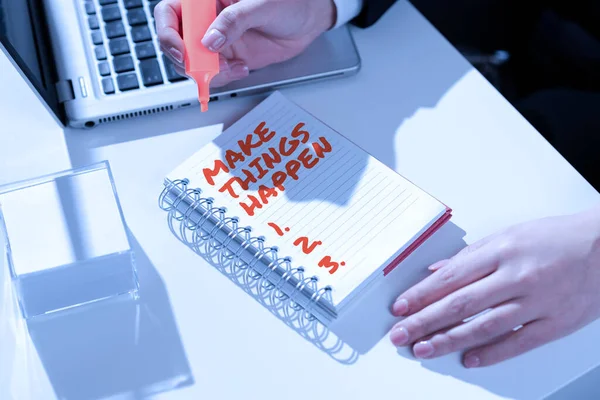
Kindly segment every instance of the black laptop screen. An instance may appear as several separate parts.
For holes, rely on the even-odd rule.
[[[28,79],[44,101],[63,123],[65,123],[64,112],[57,99],[55,84],[57,80],[55,67],[48,38],[42,2],[38,0],[0,0],[0,41],[7,52]]]

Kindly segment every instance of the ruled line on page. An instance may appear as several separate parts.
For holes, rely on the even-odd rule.
[[[338,224],[336,231],[343,227],[350,224],[353,227],[347,231],[348,233],[352,232],[351,236],[344,237],[344,241],[346,245],[353,246],[357,244],[361,241],[359,240],[353,240],[354,236],[363,230],[365,226],[372,222],[376,216],[385,211],[385,208],[394,202],[395,197],[388,193],[382,200],[380,205],[371,209],[374,210],[379,209],[379,211],[375,214],[366,218],[362,218],[363,220],[361,224],[357,223],[351,224],[349,219]],[[335,240],[332,244],[332,246],[336,246],[341,237],[338,235]],[[389,201],[385,203],[382,202],[387,199],[389,196]],[[342,249],[336,247],[336,250],[340,250],[343,255]],[[376,230],[376,227],[371,228]],[[336,232],[334,231],[332,234]]]
[[[313,193],[321,188],[322,183],[318,185],[317,184],[322,176],[326,176],[326,179],[331,178],[326,174],[330,171],[329,167],[331,163],[335,162],[335,158],[343,158],[348,152],[333,154],[330,160],[324,159],[324,163],[320,168],[316,167],[310,170],[308,174],[304,175],[302,179],[295,181],[296,185],[288,186],[288,189],[296,191],[305,189],[309,186],[312,186],[310,190],[306,191],[304,198],[308,198],[308,196],[316,197]],[[270,207],[269,210],[264,210],[269,214],[262,213],[261,218],[266,219],[270,218],[281,210],[281,206],[276,206],[274,207]],[[279,203],[284,205],[289,205],[288,201]],[[352,159],[347,159],[345,163],[350,163]],[[285,197],[285,195],[281,197]]]
[[[405,207],[401,213],[394,219],[393,224],[397,221],[403,213],[412,207],[418,200],[418,198],[414,198],[410,203],[408,203]],[[369,246],[373,241],[377,239],[377,236],[372,236],[369,240],[365,241],[362,247],[365,248]],[[357,265],[360,265],[368,259],[370,255],[366,254],[359,260],[357,260]],[[340,279],[349,278],[353,271],[349,270],[347,272],[341,275]],[[354,257],[356,253],[358,253],[359,249],[355,249],[357,250],[353,253],[352,253],[351,257]],[[403,243],[399,243],[398,249]],[[406,245],[409,243],[404,243]],[[397,206],[401,207],[402,205]]]
[[[342,172],[340,176],[334,175],[329,175],[326,180],[321,183],[320,185],[314,184],[310,191],[306,192],[302,199],[297,202],[289,203],[284,204],[289,208],[286,210],[281,210],[281,214],[284,211],[293,211],[297,213],[304,211],[309,207],[315,208],[323,203],[331,203],[335,200],[328,195],[323,195],[329,191],[339,187],[333,186],[328,182],[333,179],[333,183],[346,176],[346,180],[341,182],[343,184],[356,177],[356,173],[346,174]],[[287,223],[294,216],[288,214],[288,218],[282,223]],[[311,198],[320,199],[322,200],[314,200],[310,202],[304,200]],[[328,171],[324,169],[323,174],[326,174]],[[353,189],[350,185],[348,189]],[[355,167],[356,163],[352,166]],[[276,213],[272,214],[276,216]],[[313,192],[317,191],[317,193]]]
[[[352,221],[357,219],[357,213],[359,212],[369,213],[374,207],[366,209],[366,205],[372,205],[374,199],[387,189],[389,185],[379,187],[377,192],[372,192],[357,194],[358,200],[352,207],[341,210],[341,215],[336,215],[331,218],[335,220],[335,225],[329,225],[324,229],[317,233],[317,235],[329,244],[334,249],[338,240],[343,240],[345,241],[349,239],[343,235],[334,235],[341,229],[347,229],[349,225],[353,225]]]
[[[355,205],[341,209],[341,208],[335,205],[335,198],[332,202],[328,202],[327,207],[321,208],[319,212],[313,215],[313,218],[309,221],[304,218],[305,222],[300,226],[300,230],[306,227],[324,213],[333,210],[330,214],[323,217],[333,220],[337,220],[338,216],[334,212],[339,212],[344,213],[354,208]],[[368,188],[366,187],[373,184],[372,180],[362,182],[360,187],[356,188],[356,192],[360,192],[362,190]],[[352,187],[348,186],[345,192],[339,195],[338,197],[343,195],[352,189]],[[359,201],[366,196],[366,194],[362,196],[355,200]],[[319,210],[319,207],[314,207],[314,211]],[[303,209],[310,206],[310,204],[306,204]],[[321,205],[325,202],[321,201],[318,205]],[[315,234],[320,235],[320,231]],[[377,182],[381,182],[383,178],[382,179]]]

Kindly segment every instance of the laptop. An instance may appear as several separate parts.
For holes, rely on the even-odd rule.
[[[89,128],[110,122],[189,107],[198,106],[197,90],[193,81],[177,74],[171,63],[160,51],[153,16],[158,0],[0,0],[0,47],[62,124],[78,128]],[[351,75],[358,73],[361,61],[350,31],[346,26],[325,33],[302,54],[294,59],[253,72],[245,79],[212,91],[211,101],[220,101],[233,97],[272,91],[286,86]]]

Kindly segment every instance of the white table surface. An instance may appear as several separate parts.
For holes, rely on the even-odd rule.
[[[168,230],[164,213],[156,207],[162,179],[168,172],[265,97],[241,98],[211,104],[209,114],[187,110],[106,125],[90,131],[65,130],[68,155],[58,127],[15,76],[5,75],[7,61],[0,55],[0,85],[14,89],[1,91],[0,183],[58,170],[71,163],[78,166],[106,159],[111,163],[123,209],[135,243],[141,288],[141,301],[100,304],[76,312],[29,324],[30,339],[23,323],[12,322],[6,332],[0,365],[0,386],[15,399],[133,399],[150,397],[160,399],[359,399],[376,398],[435,399],[537,399],[547,395],[600,364],[600,321],[571,336],[491,368],[464,370],[457,354],[421,363],[394,349],[385,334],[394,321],[387,310],[393,298],[432,262],[455,253],[461,247],[506,226],[533,218],[581,211],[599,202],[600,196],[407,2],[401,1],[374,28],[352,30],[363,59],[363,70],[355,77],[283,90],[284,94],[454,209],[453,223],[445,227],[382,284],[367,294],[359,306],[331,328],[343,343],[340,354],[328,354],[286,325],[211,266],[179,243]]]
[[[4,53],[0,50],[0,185],[11,182],[27,179],[54,171],[69,168],[70,164],[68,153],[65,142],[63,130],[25,82]]]

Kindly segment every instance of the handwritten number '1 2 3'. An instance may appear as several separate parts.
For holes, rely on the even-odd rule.
[[[303,253],[307,255],[312,253],[317,247],[323,244],[321,241],[313,241],[312,244],[308,237],[304,236],[296,239],[293,243],[296,247],[300,246]],[[334,274],[338,270],[340,266],[344,266],[346,265],[344,261],[338,262],[332,260],[331,256],[327,255],[320,260],[318,264],[319,267],[328,269],[330,274]],[[278,236],[284,236],[285,232],[289,232],[291,228],[287,227],[281,229],[276,223],[271,222],[267,225],[274,229]]]

